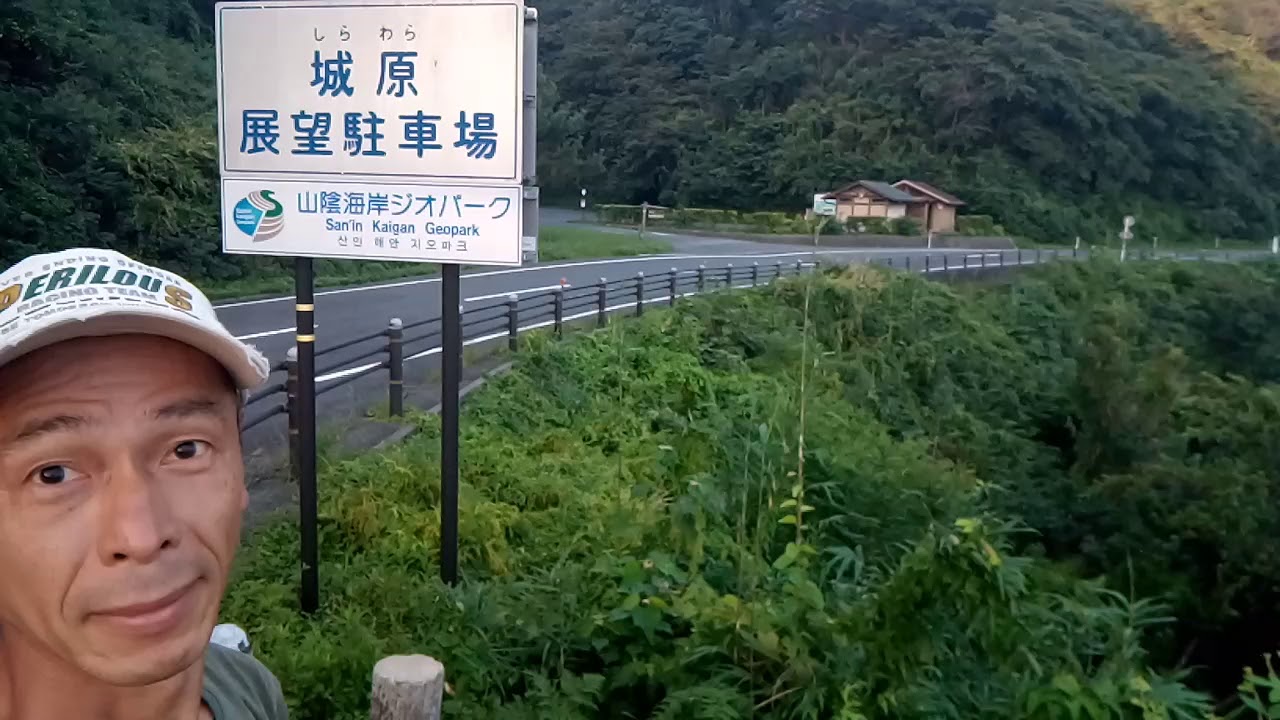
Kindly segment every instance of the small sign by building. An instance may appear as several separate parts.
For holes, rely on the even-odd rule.
[[[837,200],[833,199],[826,199],[823,194],[815,194],[812,209],[814,214],[820,216],[835,216],[837,212]]]

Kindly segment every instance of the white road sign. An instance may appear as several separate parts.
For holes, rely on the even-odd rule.
[[[815,215],[822,216],[835,216],[837,213],[837,201],[833,199],[826,199],[822,194],[815,194],[812,208]]]
[[[380,4],[330,0],[218,3],[216,23],[221,172],[305,176],[320,179],[354,174],[372,178],[424,181],[521,182],[523,107],[522,89],[524,8],[521,2],[484,2],[467,0],[413,1]]]
[[[522,237],[524,6],[520,0],[398,0],[384,5],[352,0],[264,0],[260,2],[220,2],[216,7],[220,164],[223,182],[223,250],[228,253],[474,264],[520,265]]]
[[[222,179],[223,250],[229,253],[393,261],[457,263],[475,265],[518,265],[521,261],[522,204],[520,187],[407,184],[370,184],[366,182]]]

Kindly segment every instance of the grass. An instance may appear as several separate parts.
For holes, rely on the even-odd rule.
[[[402,278],[434,275],[439,272],[439,265],[420,263],[400,263],[369,261],[328,260],[315,260],[314,266],[316,288],[342,287]],[[294,289],[293,275],[290,270],[281,266],[265,268],[256,275],[242,279],[207,282],[201,286],[213,301],[292,293]]]
[[[539,254],[543,261],[632,256],[672,252],[672,245],[667,241],[651,238],[640,239],[637,234],[626,232],[612,232],[588,228],[560,227],[546,227],[541,230]]]
[[[642,241],[634,235],[581,228],[545,227],[540,230],[540,256],[542,261],[607,258],[667,253],[673,249],[670,243],[650,238]],[[316,288],[325,288],[350,286],[396,279],[436,275],[440,270],[436,264],[340,260],[316,260],[314,264]],[[204,282],[202,286],[209,298],[214,301],[291,293],[294,287],[293,278],[287,262],[272,259],[264,262],[257,274],[247,278]]]

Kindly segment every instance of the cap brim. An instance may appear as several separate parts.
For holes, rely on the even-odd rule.
[[[79,318],[68,318],[53,321],[29,337],[12,346],[0,349],[0,366],[6,365],[20,357],[57,343],[78,338],[139,334],[165,337],[188,345],[210,356],[226,368],[240,390],[250,390],[264,383],[270,372],[269,363],[263,355],[226,332],[209,326],[167,309],[152,309],[141,306],[131,309],[113,309]]]

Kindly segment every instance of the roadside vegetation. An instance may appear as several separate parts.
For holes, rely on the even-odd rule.
[[[1005,286],[948,286],[864,265],[755,290],[709,296],[561,341],[530,336],[514,371],[472,395],[463,411],[462,586],[446,589],[438,577],[438,423],[420,415],[420,435],[391,451],[327,463],[321,477],[322,612],[307,620],[296,613],[298,539],[292,521],[266,525],[243,551],[223,615],[248,628],[259,654],[281,678],[296,718],[365,718],[370,667],[386,653],[427,653],[445,662],[451,687],[444,710],[449,718],[854,719],[1277,718],[1271,690],[1280,686],[1263,655],[1280,647],[1274,612],[1279,584],[1280,412],[1280,264],[1092,262],[1029,270]]]

